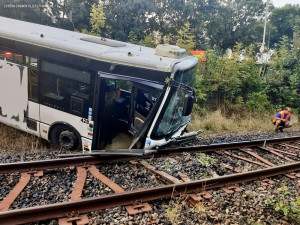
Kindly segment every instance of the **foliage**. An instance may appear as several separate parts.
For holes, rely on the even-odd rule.
[[[173,206],[171,205],[170,204],[166,211],[167,217],[167,218],[171,223],[175,225],[180,223],[180,215],[182,211],[182,206],[178,204],[177,204]]]
[[[203,153],[196,153],[197,159],[198,157],[198,162],[202,164],[203,166],[208,167],[216,161],[216,159],[212,158],[207,155]]]
[[[230,54],[226,53],[222,58],[218,57],[215,51],[211,50],[207,52],[207,65],[206,70],[203,74],[202,87],[203,96],[207,95],[207,99],[215,99],[214,105],[219,107],[225,103],[227,105],[231,104],[232,105],[236,104],[237,108],[244,108],[244,102],[252,92],[257,92],[262,88],[263,80],[259,75],[259,69],[255,62],[254,56],[254,49],[252,45],[243,49],[242,44],[238,42]],[[228,110],[233,110],[229,107],[227,107]],[[196,89],[197,87],[197,81],[196,83]]]
[[[155,45],[152,33],[151,33],[144,38],[144,39],[139,42],[139,44],[147,47],[151,47],[153,48],[157,45]]]
[[[168,168],[172,167],[172,166],[169,162],[165,162],[165,167]]]
[[[96,32],[96,33],[100,34],[101,32],[100,28],[103,28],[104,27],[106,18],[103,9],[103,4],[93,4],[91,9],[90,18],[90,23],[92,27],[92,32]]]
[[[227,114],[247,114],[246,109],[253,114],[260,114],[274,109],[279,110],[285,106],[289,106],[300,111],[300,27],[299,5],[287,5],[281,8],[271,7],[268,30],[270,34],[270,45],[276,47],[276,53],[271,64],[267,66],[266,73],[261,75],[262,66],[256,64],[255,53],[260,45],[262,37],[264,12],[264,4],[262,0],[230,0],[226,1],[214,0],[126,0],[122,1],[112,0],[83,0],[44,0],[40,1],[36,0],[3,0],[1,4],[36,4],[42,7],[30,8],[8,8],[0,7],[0,15],[14,18],[58,27],[72,30],[75,29],[67,17],[72,9],[75,16],[73,23],[77,31],[89,34],[101,36],[151,47],[163,43],[176,44],[188,51],[192,49],[206,49],[206,69],[197,72],[195,87],[198,104],[194,107],[201,115],[205,115],[207,110],[211,109],[215,110],[220,109]],[[211,123],[207,123],[206,129],[211,130],[215,128]],[[225,53],[228,48],[233,49]],[[227,130],[227,124],[223,130]]]
[[[300,109],[299,104],[299,98],[298,94],[300,93],[300,76],[299,53],[295,50],[290,49],[290,42],[287,36],[283,36],[280,42],[280,46],[278,52],[274,58],[266,77],[267,84],[266,88],[266,92],[272,102],[280,108],[285,105]]]
[[[270,16],[270,25],[272,30],[270,38],[271,45],[278,43],[278,42],[282,36],[286,36],[289,40],[293,40],[293,35],[294,25],[295,27],[298,23],[299,25],[300,13],[300,6],[298,5],[294,5],[288,4],[283,7],[279,8],[275,8]]]
[[[56,26],[55,25],[51,19],[51,17],[47,15],[48,13],[46,9],[47,5],[48,4],[44,1],[36,0],[2,0],[0,4],[0,15],[6,17],[22,20],[30,22],[39,23],[52,26]],[[19,7],[5,7],[10,5],[10,4],[14,6],[21,6]],[[24,7],[30,5],[29,4],[34,6],[32,7]]]
[[[267,112],[271,110],[272,109],[272,105],[266,93],[262,92],[255,92],[251,93],[248,95],[248,99],[246,105],[247,109],[253,112],[254,111],[258,113]]]
[[[177,40],[176,45],[182,48],[186,49],[186,50],[188,54],[190,50],[195,49],[193,48],[197,45],[196,44],[194,40],[195,38],[194,36],[191,32],[190,24],[189,23],[185,23],[184,25],[178,32]]]
[[[128,37],[128,42],[132,43],[133,44],[137,44],[138,43],[137,36],[133,31],[130,31]]]
[[[90,14],[91,10],[93,4],[97,4],[99,2],[96,0],[67,0],[62,1],[58,0],[44,0],[40,1],[43,2],[45,7],[45,12],[50,19],[54,22],[54,26],[65,29],[74,30],[72,29],[82,30],[91,30],[90,18]],[[73,23],[74,27],[68,18],[71,10],[74,14]]]
[[[290,220],[291,220],[297,223],[300,223],[300,197],[298,196],[297,195],[296,201],[291,201],[290,198],[290,192],[286,186],[284,186],[282,187],[277,189],[279,192],[279,200],[273,199],[267,199],[267,204],[272,205],[270,206],[275,206],[275,211],[280,212]]]
[[[200,112],[204,108],[215,110],[219,108],[227,114],[239,114],[243,116],[247,113],[245,109],[256,114],[266,113],[275,110],[279,110],[286,106],[289,106],[296,110],[300,111],[300,67],[299,63],[300,59],[300,52],[298,43],[299,39],[299,30],[296,26],[293,43],[295,44],[292,49],[290,40],[285,36],[281,39],[279,48],[268,68],[264,77],[261,73],[262,66],[256,64],[254,46],[243,47],[242,43],[237,43],[234,47],[232,51],[227,52],[221,57],[213,50],[206,51],[207,65],[205,71],[199,71],[196,78],[195,87],[198,104],[195,109]],[[211,130],[208,124],[207,129]]]
[[[0,15],[32,22],[39,22],[43,24],[59,27],[65,29],[74,30],[73,26],[68,18],[70,11],[74,12],[75,20],[72,22],[77,30],[85,30],[95,33],[99,35],[100,30],[102,36],[127,42],[131,31],[137,36],[137,42],[151,38],[147,35],[157,32],[161,34],[161,43],[166,43],[184,45],[188,50],[193,48],[202,49],[214,49],[218,53],[223,53],[229,48],[233,48],[237,41],[246,46],[254,43],[256,50],[261,42],[263,29],[264,8],[265,6],[263,0],[230,0],[226,1],[216,0],[138,0],[134,1],[130,0],[119,1],[115,0],[66,0],[62,1],[58,0],[3,0],[1,4],[34,4],[42,6],[34,8],[10,8],[0,7]],[[299,23],[299,15],[300,7],[297,5],[286,5],[285,7],[279,8],[271,8],[269,28],[271,46],[275,46],[283,35],[287,35],[290,41],[293,39],[293,33],[296,27]],[[193,37],[191,41],[185,38],[186,35]],[[147,43],[151,43],[148,39]]]
[[[220,49],[224,51],[228,48],[232,48],[236,42],[240,42],[245,45],[249,45],[257,42],[261,39],[261,35],[263,28],[260,24],[262,24],[262,19],[264,11],[264,3],[260,0],[232,0],[228,1],[223,1],[222,4],[218,5],[209,20],[206,27],[206,31],[208,34],[208,42],[210,47],[215,47],[215,49]]]

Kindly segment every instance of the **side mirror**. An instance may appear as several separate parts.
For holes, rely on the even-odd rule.
[[[183,110],[183,116],[187,116],[191,114],[193,107],[193,105],[195,101],[195,97],[193,95],[189,94],[188,94],[184,96],[186,97],[185,98]]]

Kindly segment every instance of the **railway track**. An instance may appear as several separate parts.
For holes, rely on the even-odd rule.
[[[298,181],[300,166],[300,137],[291,137],[291,138],[260,140],[220,144],[215,144],[204,146],[197,146],[186,148],[178,148],[158,150],[157,153],[138,157],[134,156],[84,156],[28,162],[0,164],[0,175],[11,176],[16,176],[20,179],[15,186],[2,199],[0,203],[0,224],[20,224],[46,220],[55,218],[59,219],[59,224],[85,224],[89,222],[88,213],[118,206],[124,206],[129,215],[135,215],[140,212],[148,212],[152,210],[150,201],[172,196],[186,195],[189,202],[193,205],[204,199],[211,201],[213,197],[208,190],[220,188],[226,193],[231,194],[244,191],[235,184],[258,180],[263,185],[272,185],[271,177],[282,175],[299,185]],[[68,201],[57,203],[18,209],[11,208],[14,202],[30,183],[33,177],[41,177],[49,171],[72,167],[76,176]],[[154,174],[160,183],[156,183],[153,187],[147,187],[131,190],[114,181],[102,168],[108,163],[125,163],[138,174],[142,169],[148,171],[148,175]],[[85,184],[87,180],[88,173],[111,190],[107,195],[82,199]],[[196,159],[200,163],[197,167],[186,165],[188,171],[176,172],[168,171],[171,163],[175,165],[187,163]],[[198,169],[202,164],[211,174],[210,179],[197,176],[193,177],[191,171]],[[205,160],[225,171],[222,175],[207,167]],[[181,162],[181,157],[187,157],[186,161]],[[240,168],[235,165],[241,165],[245,166]],[[186,167],[181,165],[181,170]]]

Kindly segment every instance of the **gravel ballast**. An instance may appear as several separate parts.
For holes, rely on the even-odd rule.
[[[220,189],[207,190],[213,195],[212,204],[206,200],[201,201],[197,208],[190,205],[185,196],[171,198],[149,202],[153,209],[152,212],[139,214],[134,217],[129,216],[124,207],[118,207],[88,214],[91,224],[217,224],[297,224],[289,218],[284,217],[282,213],[274,211],[275,205],[266,204],[268,200],[280,201],[280,192],[278,188],[285,188],[289,190],[288,199],[295,200],[299,194],[299,188],[294,181],[284,176],[278,176],[272,179],[276,184],[265,187],[257,182],[252,182],[236,185],[243,189],[242,193],[237,193],[233,195],[228,195]],[[180,179],[179,173],[186,174],[193,180],[225,175],[235,173],[225,166],[231,166],[242,171],[261,169],[263,167],[237,159],[233,159],[228,156],[212,153],[191,154],[185,153],[175,156],[147,159],[146,161],[157,169],[164,171],[175,177]],[[13,204],[10,209],[14,209],[61,202],[69,201],[73,186],[76,180],[76,168],[65,168],[43,172],[43,177],[32,177],[30,182]],[[165,181],[150,172],[141,165],[137,164],[137,170],[128,162],[119,162],[115,163],[105,163],[97,166],[100,172],[115,182],[125,190],[134,190],[164,185]],[[227,136],[208,138],[198,138],[182,144],[179,146],[203,145],[215,143],[245,141],[260,139],[276,138],[294,136],[300,136],[299,130],[281,133],[264,133],[252,135]],[[0,158],[0,163],[5,163],[49,159],[57,158],[58,151],[10,154],[1,151]],[[95,178],[88,172],[82,198],[86,198],[110,194],[114,192]],[[20,177],[19,173],[11,175],[0,175],[0,202],[16,184]],[[273,163],[277,165],[288,163],[287,161],[262,150],[253,148],[252,151]],[[246,153],[235,150],[227,150],[230,152],[254,160],[258,160]],[[280,147],[277,148],[299,154],[300,150]],[[38,223],[39,224],[57,224],[57,219]],[[299,160],[294,156],[293,160]]]

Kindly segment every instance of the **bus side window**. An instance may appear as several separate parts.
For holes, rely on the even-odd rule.
[[[5,52],[5,56],[7,61],[15,62],[14,61],[14,54],[11,52]]]
[[[17,64],[25,64],[26,62],[26,56],[25,56],[18,54],[14,54],[14,62]]]
[[[23,65],[24,64],[28,64],[27,62],[29,61],[29,57],[28,56],[24,56],[24,55],[11,52],[10,51],[0,50],[0,59],[2,59],[2,61],[5,57],[7,61],[14,62],[14,63]]]
[[[29,61],[28,59],[29,63],[28,61],[29,65],[29,66],[36,67],[37,67],[37,62],[38,62],[36,58],[29,57]]]
[[[92,107],[93,101],[93,89],[91,83],[91,76],[88,72],[74,68],[46,61],[42,61],[41,66],[42,72],[40,76],[40,82],[41,98],[39,101],[43,104],[56,109],[69,113],[82,117],[87,118],[88,116],[88,111],[89,107]]]
[[[0,50],[0,60],[4,60],[6,57],[6,52],[4,50]]]

